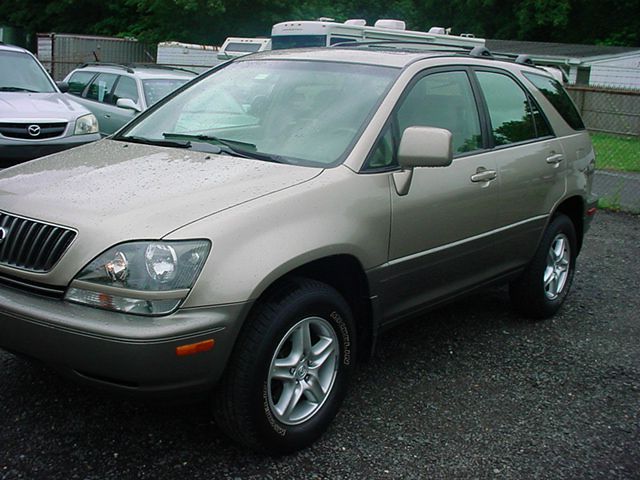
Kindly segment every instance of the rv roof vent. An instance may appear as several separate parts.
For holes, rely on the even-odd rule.
[[[431,27],[428,32],[428,33],[433,34],[445,35],[446,33],[446,29],[443,27]]]
[[[360,26],[366,26],[366,20],[364,19],[349,19],[344,22],[345,25]]]
[[[380,28],[392,29],[397,30],[405,30],[406,26],[405,22],[400,20],[386,19],[380,19],[375,22],[374,26]]]
[[[322,22],[334,22],[335,20],[334,18],[326,17],[320,17],[316,20]]]

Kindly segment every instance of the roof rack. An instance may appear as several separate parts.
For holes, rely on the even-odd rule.
[[[167,65],[149,64],[142,64],[128,63],[124,64],[104,62],[86,62],[77,68],[84,68],[90,66],[105,66],[115,68],[119,68],[124,70],[128,73],[135,73],[133,69],[136,68],[148,68],[168,70],[177,70],[195,74],[198,73],[188,69],[177,67],[172,67]]]
[[[444,46],[424,41],[396,40],[390,41],[347,41],[334,44],[330,47],[337,48],[375,48],[393,50],[409,45],[415,47],[420,46],[425,48],[419,50],[426,50],[430,52],[440,52],[467,53],[471,57],[501,60],[510,60],[518,64],[533,66],[537,66],[530,56],[525,54],[515,54],[499,52],[492,52],[484,46],[478,45],[473,47],[456,45]]]
[[[331,45],[331,48],[376,48],[393,50],[398,49],[393,45],[405,46],[409,45],[417,47],[424,47],[419,50],[437,51],[457,51],[464,52],[473,49],[469,46],[453,45],[449,46],[441,44],[428,42],[429,41],[409,40],[382,40],[360,41],[355,40],[342,42]],[[472,47],[476,49],[480,47]]]

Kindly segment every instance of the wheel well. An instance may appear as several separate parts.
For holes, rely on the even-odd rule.
[[[583,240],[584,228],[583,216],[584,206],[583,200],[580,197],[576,196],[567,199],[560,204],[556,209],[556,213],[560,212],[568,216],[574,225],[576,234],[578,253],[581,249]]]
[[[348,255],[336,255],[316,260],[296,268],[278,279],[264,292],[261,297],[268,295],[292,277],[303,277],[317,280],[333,287],[340,293],[350,306],[353,313],[358,341],[358,358],[363,359],[368,358],[372,352],[373,346],[373,322],[369,286],[363,267],[355,257]]]

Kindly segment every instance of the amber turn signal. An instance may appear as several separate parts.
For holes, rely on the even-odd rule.
[[[214,339],[209,339],[197,343],[189,344],[176,347],[176,354],[179,356],[193,355],[198,353],[207,351],[212,349],[215,343]]]

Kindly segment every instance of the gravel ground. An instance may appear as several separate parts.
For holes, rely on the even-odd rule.
[[[608,478],[640,478],[640,248],[640,217],[599,213],[587,238],[572,291],[562,311],[554,319],[536,324],[522,319],[510,310],[505,288],[492,289],[408,323],[384,335],[372,362],[361,365],[341,413],[325,436],[311,448],[288,457],[274,458],[248,453],[224,439],[209,418],[206,405],[156,405],[125,400],[71,384],[41,368],[28,365],[9,354],[0,351],[0,479],[51,479],[298,478],[302,479],[489,478]]]

